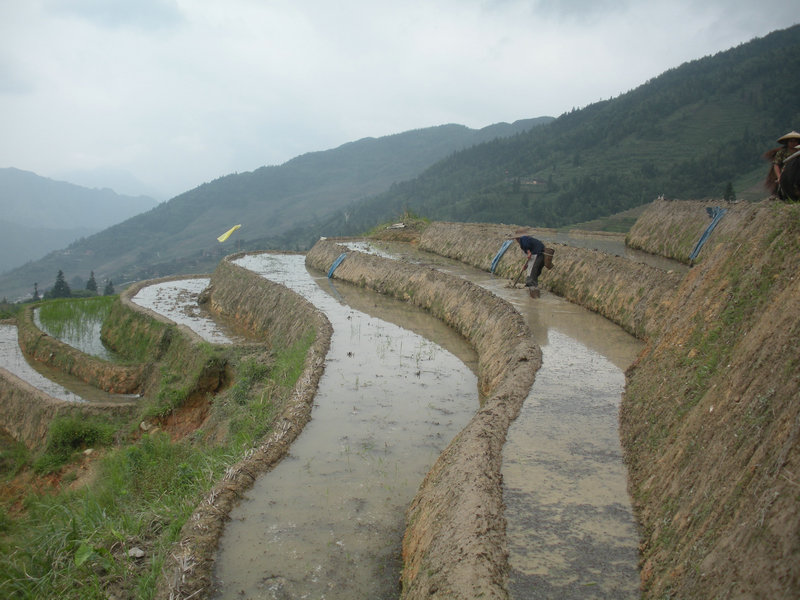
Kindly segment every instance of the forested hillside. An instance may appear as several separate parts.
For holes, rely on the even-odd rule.
[[[39,176],[34,173],[12,168],[0,168],[0,273],[19,266],[28,261],[38,259],[53,250],[64,247],[83,236],[90,235],[154,207],[158,202],[151,197],[119,195],[110,189],[92,189]]]
[[[40,291],[52,284],[60,268],[69,279],[77,275],[86,278],[91,270],[100,278],[123,282],[182,272],[203,272],[212,270],[219,258],[236,247],[302,249],[309,247],[319,234],[321,223],[337,213],[346,221],[348,215],[341,211],[353,201],[384,191],[392,184],[416,176],[430,165],[456,151],[502,136],[508,136],[551,121],[552,116],[518,121],[512,124],[501,123],[477,130],[460,125],[442,125],[379,138],[366,138],[331,150],[304,154],[280,166],[263,167],[251,172],[227,175],[182,194],[144,214],[139,215],[0,277],[0,297],[14,298],[32,291],[34,282],[38,282]],[[244,227],[226,244],[219,244],[215,239],[232,225],[241,223]]]
[[[800,128],[800,25],[667,71],[626,94],[560,116],[499,125],[476,131],[456,124],[419,130],[378,139],[366,139],[332,150],[302,155],[280,166],[226,176],[185,193],[156,208],[0,278],[0,296],[29,292],[34,280],[47,287],[60,268],[68,278],[90,272],[119,283],[170,274],[210,271],[222,255],[238,249],[306,250],[319,237],[359,233],[408,211],[436,220],[510,222],[549,227],[568,226],[643,205],[661,195],[674,199],[733,198],[756,201],[766,195],[760,184],[769,166],[762,156],[787,131]],[[244,226],[227,243],[218,244],[215,237],[239,222]]]
[[[354,222],[330,221],[328,229],[354,233],[380,219],[388,212],[396,214],[406,209],[436,220],[528,223],[535,226],[560,227],[615,213],[649,202],[660,195],[674,199],[722,198],[732,192],[739,200],[760,200],[765,194],[760,184],[769,166],[762,156],[787,131],[800,128],[800,26],[794,26],[719,54],[690,62],[661,75],[622,96],[564,114],[549,125],[503,140],[497,140],[465,151],[441,161],[413,180],[393,186],[387,193],[357,204],[352,212],[360,217]]]

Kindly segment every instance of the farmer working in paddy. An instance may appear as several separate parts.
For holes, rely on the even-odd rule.
[[[521,236],[513,238],[518,242],[523,252],[525,252],[528,258],[525,286],[531,288],[538,288],[538,279],[544,264],[544,255],[545,245],[539,240],[529,236]]]

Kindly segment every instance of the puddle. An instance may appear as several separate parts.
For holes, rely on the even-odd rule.
[[[292,446],[288,457],[259,479],[233,512],[223,535],[215,566],[216,599],[239,598],[371,598],[397,598],[401,565],[400,550],[405,522],[405,511],[430,467],[453,436],[463,428],[478,407],[477,378],[458,356],[474,365],[476,357],[463,339],[435,319],[409,305],[306,271],[303,256],[262,254],[242,257],[236,263],[295,290],[327,314],[334,331],[311,419]],[[425,337],[390,321],[402,322],[423,333]]]
[[[187,326],[207,342],[215,344],[233,344],[233,336],[226,332],[224,327],[220,324],[198,305],[197,300],[199,295],[210,283],[210,278],[191,278],[157,283],[142,288],[132,299],[135,304],[153,311],[169,319],[177,324]]]
[[[543,364],[519,415],[510,428],[504,451],[503,475],[510,568],[509,593],[515,599],[639,598],[638,537],[627,491],[627,480],[618,433],[618,409],[625,383],[624,372],[644,345],[605,318],[544,291],[538,300],[532,300],[525,289],[509,288],[507,280],[442,257],[418,251],[405,244],[380,243],[369,247],[359,242],[353,248],[424,264],[472,281],[510,302],[526,319],[543,354]]]

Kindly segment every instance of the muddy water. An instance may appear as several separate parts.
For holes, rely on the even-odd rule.
[[[606,319],[544,291],[538,300],[532,300],[524,289],[512,289],[507,281],[437,256],[413,250],[402,244],[365,245],[357,242],[350,247],[425,264],[468,279],[511,302],[526,319],[543,354],[543,365],[516,421],[512,424],[504,450],[503,472],[510,564],[509,589],[512,599],[638,598],[638,537],[627,492],[627,480],[619,441],[617,415],[625,381],[624,372],[641,349],[643,344]]]
[[[535,301],[510,289],[514,302],[533,325],[543,353],[543,365],[518,418],[512,426],[504,452],[503,471],[511,571],[508,583],[512,598],[600,598],[617,599],[638,597],[638,538],[627,492],[627,483],[619,439],[617,415],[625,380],[623,370],[632,362],[642,345],[606,320],[547,293]]]
[[[625,258],[634,262],[641,262],[653,267],[667,271],[671,270],[680,273],[686,273],[689,269],[688,265],[663,257],[625,246],[624,236],[609,236],[567,233],[543,233],[538,235],[545,242],[556,242],[576,247],[596,250]]]
[[[147,308],[167,318],[180,325],[186,325],[206,341],[215,344],[231,344],[234,336],[228,332],[226,328],[199,306],[197,300],[199,295],[209,284],[210,278],[192,278],[157,283],[143,287],[131,300],[140,307]]]
[[[299,292],[327,314],[334,331],[311,419],[291,448],[290,455],[271,472],[261,477],[233,513],[220,543],[215,572],[216,598],[371,598],[397,598],[401,564],[399,555],[406,509],[426,472],[452,437],[465,425],[478,405],[476,377],[463,361],[474,364],[476,358],[464,340],[439,322],[407,305],[342,283],[334,284],[322,274],[312,275],[305,269],[303,256],[259,255],[243,257],[235,262]],[[403,329],[391,321],[404,323]]]
[[[8,324],[0,324],[0,366],[41,391],[57,399],[73,402],[82,402],[89,400],[107,401],[110,396],[77,380],[54,370],[38,364],[33,365],[28,362],[19,347],[16,326]]]

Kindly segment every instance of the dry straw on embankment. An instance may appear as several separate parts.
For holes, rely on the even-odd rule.
[[[681,279],[680,275],[593,250],[557,244],[547,244],[555,250],[554,269],[543,269],[540,281],[542,287],[604,316],[640,339],[649,339],[658,332],[662,317],[669,311],[674,293]],[[506,240],[527,231],[516,226],[484,224],[434,223],[421,236],[419,244],[421,249],[459,260],[480,269],[489,271],[493,259]],[[515,242],[498,261],[495,274],[514,279],[524,261],[524,256]],[[531,230],[529,234],[535,236],[537,231]]]
[[[423,482],[407,513],[407,527],[403,542],[403,597],[504,598],[507,567],[501,479],[502,449],[510,423],[516,418],[540,365],[541,354],[521,316],[507,303],[478,286],[435,270],[406,264],[357,252],[351,252],[335,271],[334,277],[407,301],[427,310],[465,336],[476,349],[479,359],[479,385],[485,399],[470,422],[445,449]],[[325,271],[345,249],[332,241],[319,241],[307,255],[307,265]]]
[[[629,373],[626,394],[621,407],[621,436],[629,469],[629,487],[642,531],[642,580],[645,598],[750,598],[797,599],[800,593],[800,313],[800,206],[765,200],[759,203],[719,204],[728,210],[677,290],[659,336],[653,339]],[[703,202],[655,202],[632,229],[630,237],[643,247],[686,257],[710,221]],[[693,236],[676,243],[676,231],[693,231]]]

